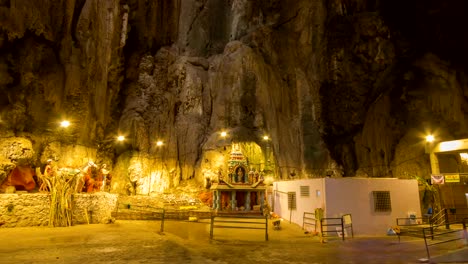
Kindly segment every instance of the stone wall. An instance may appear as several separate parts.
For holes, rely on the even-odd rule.
[[[73,213],[74,217],[73,222],[75,224],[80,224],[93,223],[109,223],[111,219],[111,212],[115,210],[117,205],[118,195],[102,192],[97,193],[89,194],[79,194],[75,195],[74,200],[74,209]]]
[[[37,226],[47,226],[49,222],[49,211],[50,205],[49,194],[0,194],[0,227],[14,227]],[[109,223],[111,220],[111,213],[115,208],[117,203],[118,195],[106,193],[96,193],[92,194],[76,194],[74,198],[73,224],[99,223]]]
[[[37,226],[47,226],[49,221],[49,210],[50,206],[48,194],[0,194],[0,227],[14,227]]]

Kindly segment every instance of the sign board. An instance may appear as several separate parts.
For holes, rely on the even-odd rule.
[[[445,182],[444,175],[440,174],[432,174],[431,177],[431,184],[444,184]]]
[[[343,220],[345,225],[352,224],[352,221],[351,216],[352,215],[348,214],[343,216]]]
[[[456,183],[460,182],[460,174],[458,173],[444,173],[445,182],[448,183]]]

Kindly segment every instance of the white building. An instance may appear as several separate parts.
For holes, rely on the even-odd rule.
[[[354,235],[385,235],[388,228],[396,225],[396,218],[408,218],[411,213],[421,218],[420,200],[417,180],[411,180],[391,178],[319,178],[314,179],[274,182],[271,200],[275,212],[287,221],[303,226],[303,212],[314,212],[316,208],[324,208],[324,217],[329,218],[340,217],[345,214],[351,214]],[[290,210],[291,200],[295,195],[295,209]]]

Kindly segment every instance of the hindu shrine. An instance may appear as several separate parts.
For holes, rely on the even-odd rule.
[[[226,178],[222,173],[219,173],[218,182],[211,185],[211,189],[213,193],[213,209],[221,211],[242,211],[246,212],[253,211],[260,211],[264,205],[265,193],[266,187],[264,183],[264,177],[263,172],[260,172],[252,167],[250,167],[248,161],[242,152],[240,144],[233,143],[229,161],[228,162],[228,170]]]

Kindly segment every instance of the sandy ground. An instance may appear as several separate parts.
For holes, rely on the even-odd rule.
[[[0,229],[0,263],[181,263],[234,263],[238,264],[257,263],[419,263],[418,259],[427,257],[424,241],[419,239],[405,238],[398,244],[398,237],[357,237],[343,241],[336,239],[330,239],[325,243],[320,243],[319,239],[306,234],[296,225],[283,222],[281,231],[269,230],[269,241],[265,241],[265,233],[261,230],[215,229],[214,239],[210,240],[208,222],[166,221],[164,233],[160,233],[160,222],[146,221],[128,221],[118,220],[115,224],[101,225],[84,225],[62,228],[37,227]],[[457,252],[458,259],[447,260],[458,263],[468,263],[468,251],[457,249],[461,246],[453,243],[439,247],[435,246],[429,251],[437,263],[448,262],[443,258],[449,252]]]

